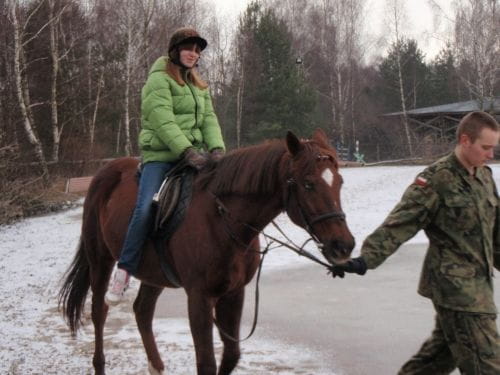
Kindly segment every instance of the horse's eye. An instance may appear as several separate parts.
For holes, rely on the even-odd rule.
[[[308,191],[310,191],[314,190],[314,184],[310,182],[305,182],[304,184],[304,188]]]

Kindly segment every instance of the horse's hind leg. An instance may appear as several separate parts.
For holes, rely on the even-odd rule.
[[[160,357],[152,329],[152,322],[156,304],[156,302],[163,289],[163,288],[153,286],[141,283],[138,294],[133,306],[137,323],[146,352],[148,359],[151,374],[161,374],[164,369],[164,365]]]
[[[239,342],[234,340],[234,339],[238,340],[244,299],[244,290],[243,288],[235,293],[221,297],[216,304],[216,318],[218,323],[220,336],[224,344],[223,354],[218,374],[223,375],[230,374],[236,366],[240,357],[240,349]],[[232,339],[223,334],[225,333],[233,338]]]
[[[110,257],[105,259],[101,259],[101,263],[93,267],[91,271],[92,304],[92,320],[94,325],[95,335],[95,348],[93,360],[93,364],[96,374],[105,374],[105,359],[103,349],[103,334],[104,326],[108,311],[108,307],[104,300],[105,295],[113,266],[113,261]]]

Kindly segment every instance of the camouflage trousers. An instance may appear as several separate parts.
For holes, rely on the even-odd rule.
[[[435,305],[436,313],[436,325],[430,338],[426,340],[418,352],[402,368],[397,375],[442,375],[449,374],[458,367],[461,374],[470,375],[500,375],[500,339],[498,333],[495,314],[481,314],[456,311],[443,308]]]

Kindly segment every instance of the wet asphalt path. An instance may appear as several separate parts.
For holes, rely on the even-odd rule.
[[[325,365],[338,375],[387,375],[396,374],[401,365],[415,352],[429,335],[434,325],[434,314],[431,302],[417,294],[418,281],[425,249],[424,245],[406,245],[376,270],[370,271],[364,276],[348,275],[343,279],[332,279],[320,266],[310,265],[296,269],[268,272],[264,270],[260,284],[260,304],[258,328],[251,340],[272,338],[291,345],[298,344],[318,353]],[[184,291],[164,291],[158,303],[156,317],[184,317],[186,310]],[[246,335],[253,320],[254,288],[253,282],[248,290],[241,334]],[[496,281],[496,302],[500,303],[499,285]]]

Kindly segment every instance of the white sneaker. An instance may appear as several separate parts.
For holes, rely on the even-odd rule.
[[[115,272],[109,285],[108,290],[105,296],[106,303],[109,305],[116,305],[122,300],[124,293],[127,289],[129,285],[130,277],[127,271],[119,268],[116,268]]]

